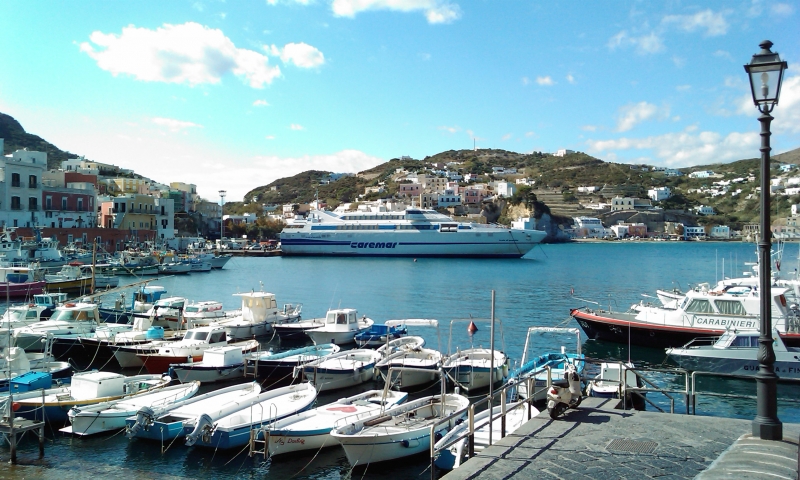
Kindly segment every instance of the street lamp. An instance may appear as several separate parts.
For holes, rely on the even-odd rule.
[[[783,440],[782,424],[777,415],[777,376],[774,370],[774,365],[776,358],[773,347],[771,308],[771,271],[770,258],[771,242],[770,221],[770,183],[769,179],[770,143],[770,124],[773,118],[770,113],[778,103],[783,73],[787,66],[786,61],[781,61],[778,54],[771,52],[772,42],[766,39],[759,45],[762,50],[753,56],[751,62],[744,67],[749,76],[754,104],[762,114],[759,118],[761,125],[761,204],[759,250],[760,329],[758,354],[759,370],[756,376],[757,386],[757,414],[752,424],[753,435],[765,440]]]
[[[222,247],[222,243],[224,236],[224,223],[223,219],[224,209],[224,199],[226,195],[226,191],[225,190],[221,190],[218,192],[221,198],[221,214],[220,219],[221,227],[220,248]]]

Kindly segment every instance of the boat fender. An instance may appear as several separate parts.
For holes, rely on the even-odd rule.
[[[400,442],[401,446],[405,447],[406,448],[413,448],[419,446],[419,440],[417,439],[405,439]]]
[[[438,431],[434,433],[434,442],[437,442],[441,440],[443,436],[441,432]]]

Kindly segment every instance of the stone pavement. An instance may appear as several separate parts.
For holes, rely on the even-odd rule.
[[[551,420],[546,411],[529,421],[514,433],[502,439],[442,478],[446,480],[477,479],[644,479],[648,478],[671,479],[692,479],[699,475],[702,480],[759,478],[782,479],[798,479],[798,439],[800,424],[784,424],[784,442],[773,442],[750,438],[752,420],[614,409],[618,401],[588,397],[578,409],[570,410],[557,420]]]

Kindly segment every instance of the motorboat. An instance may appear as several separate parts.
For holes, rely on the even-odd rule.
[[[86,368],[103,368],[109,365],[118,364],[124,368],[143,365],[136,354],[156,353],[157,347],[166,342],[180,340],[186,332],[178,332],[152,326],[153,319],[149,317],[136,317],[130,327],[126,329],[99,328],[93,333],[79,338],[77,342],[70,347],[71,358],[75,359]],[[150,350],[144,351],[148,346]],[[114,324],[106,324],[107,327]]]
[[[227,331],[230,337],[236,340],[265,336],[271,333],[274,325],[299,321],[301,315],[302,305],[285,304],[282,310],[278,308],[274,293],[260,291],[258,292],[252,291],[248,293],[233,294],[241,299],[241,314],[214,321],[210,325],[221,327]]]
[[[159,405],[165,405],[183,401],[195,395],[200,387],[199,381],[184,384],[168,386],[152,390],[147,393],[87,406],[73,407],[68,412],[70,425],[60,429],[61,432],[84,436],[124,429],[126,425],[125,420],[134,415],[143,407],[153,407]]]
[[[586,389],[587,395],[595,397],[625,399],[625,406],[634,408],[638,410],[644,410],[645,406],[644,396],[646,395],[646,391],[639,391],[644,385],[641,379],[635,372],[635,367],[632,362],[623,362],[601,362],[599,366],[599,373],[587,383]]]
[[[424,347],[426,342],[423,337],[414,335],[406,335],[390,341],[376,349],[384,358],[403,350],[411,350]]]
[[[9,306],[0,319],[0,328],[5,329],[12,329],[37,323],[48,318],[43,315],[47,307],[38,305],[25,303],[26,304],[13,305]]]
[[[43,390],[36,390],[13,395],[13,402],[18,405],[16,415],[35,420],[43,420],[55,423],[67,421],[67,413],[71,408],[85,406],[141,394],[168,385],[171,380],[169,376],[155,375],[146,375],[126,376],[118,373],[98,371],[89,371],[72,375],[69,385]]]
[[[512,434],[532,417],[538,414],[538,410],[528,406],[523,402],[512,402],[505,405],[498,405],[492,408],[491,420],[489,408],[474,415],[473,440],[474,450],[476,454],[482,451],[490,445],[490,428],[492,443],[496,442],[503,438],[503,434],[508,435]],[[452,470],[457,468],[467,459],[467,442],[470,431],[469,422],[461,422],[435,443],[435,450],[439,452],[434,461],[435,466],[442,470]],[[528,408],[533,410],[529,415]],[[505,412],[505,419],[501,418]]]
[[[247,352],[260,348],[257,340],[249,340],[241,342],[230,343],[225,330],[219,327],[210,326],[208,327],[199,327],[188,331],[180,341],[170,342],[159,345],[156,353],[138,355],[147,371],[153,373],[160,373],[167,372],[171,364],[183,363],[188,360],[193,362],[202,360],[204,352],[210,348],[228,346],[235,346]]]
[[[245,364],[241,347],[235,346],[226,346],[207,349],[203,354],[201,361],[175,364],[171,364],[168,369],[168,374],[182,383],[198,381],[204,384],[232,380],[243,377],[245,372]]]
[[[482,388],[486,388],[493,384],[504,381],[508,373],[508,358],[506,354],[498,350],[492,350],[484,348],[471,348],[457,351],[443,359],[442,366],[449,380],[465,391],[471,391]]]
[[[290,383],[296,378],[297,368],[314,361],[340,351],[340,347],[334,344],[324,344],[297,348],[275,353],[271,351],[250,353],[246,357],[246,371],[265,384],[273,384]]]
[[[758,351],[759,347],[758,341],[760,333],[755,330],[728,330],[718,337],[714,338],[698,338],[679,348],[668,348],[666,352],[669,359],[685,370],[734,375],[756,376],[759,371]],[[773,365],[774,371],[779,378],[788,379],[800,379],[800,347],[787,347],[776,329],[773,329],[773,349],[775,357],[775,361]]]
[[[193,431],[200,417],[204,415],[210,417],[212,421],[239,410],[246,406],[251,405],[261,392],[261,386],[256,382],[248,382],[219,389],[178,402],[141,407],[134,416],[126,418],[126,435],[130,438],[141,438],[159,441],[171,441],[180,436],[184,436]]]
[[[387,211],[385,207],[377,206],[370,211],[363,210],[340,213],[322,210],[313,210],[304,218],[298,216],[286,225],[280,235],[282,255],[347,256],[518,258],[522,257],[544,239],[547,232],[533,229],[532,221],[513,222],[512,228],[490,224],[462,223],[434,210],[411,207],[401,211]]]
[[[328,318],[332,316],[335,318],[336,312],[333,310],[329,310],[324,317],[310,319],[287,323],[281,323],[273,325],[273,330],[278,337],[281,343],[306,343],[309,339],[305,332],[309,330],[319,328],[325,325]]]
[[[87,273],[83,268],[81,263],[74,264],[70,263],[62,266],[57,273],[45,275],[46,287],[48,291],[59,292],[69,292],[81,294],[87,293],[91,293],[92,281],[91,270]]]
[[[50,319],[13,329],[15,345],[24,349],[29,352],[42,352],[45,344],[45,338],[49,335],[66,339],[84,335],[94,332],[100,322],[97,304],[84,302],[76,302],[72,303],[66,303],[56,308]],[[54,350],[54,355],[59,356]]]
[[[302,366],[302,371],[306,379],[312,383],[321,392],[354,386],[372,380],[374,376],[374,366],[380,359],[380,354],[373,349],[355,349],[343,351],[325,356]]]
[[[185,274],[192,272],[192,265],[188,263],[182,262],[168,262],[166,263],[162,263],[158,266],[160,274],[168,275]]]
[[[365,316],[358,318],[358,313],[356,309],[347,308],[343,309],[330,310],[326,316],[325,324],[317,328],[310,329],[305,331],[306,335],[316,344],[331,343],[342,345],[353,343],[355,335],[370,328],[375,321]]]
[[[187,328],[193,328],[199,326],[208,326],[211,322],[241,314],[241,310],[233,311],[225,311],[221,302],[217,301],[202,301],[198,302],[191,302],[184,307],[183,312],[183,321]]]
[[[58,239],[53,237],[42,237],[40,228],[34,227],[34,237],[29,239],[20,237],[12,238],[15,228],[4,227],[0,234],[0,262],[6,262],[10,264],[37,264],[41,268],[60,267],[66,263],[66,259],[60,251]]]
[[[266,445],[267,453],[271,456],[282,456],[303,451],[316,451],[322,448],[340,445],[330,434],[336,423],[343,418],[357,418],[371,415],[376,412],[404,403],[408,397],[407,393],[389,390],[370,390],[312,409],[292,415],[261,428],[256,435],[258,439],[262,438]]]
[[[584,356],[581,350],[581,333],[579,328],[534,326],[528,328],[523,353],[519,367],[512,370],[509,374],[507,382],[514,383],[516,387],[509,389],[509,395],[512,400],[531,398],[537,401],[546,399],[546,388],[554,381],[564,379],[568,363],[574,364],[578,373],[582,376],[585,366]],[[553,334],[550,336],[576,336],[576,350],[568,352],[564,344],[559,350],[533,355],[530,351],[532,335],[542,335]],[[529,387],[533,387],[533,391],[529,391]]]
[[[470,400],[459,394],[444,394],[428,396],[401,404],[370,416],[349,421],[345,418],[330,434],[341,444],[352,467],[407,457],[416,454],[429,451],[431,443],[431,427],[436,425],[434,434],[437,438],[444,435],[466,418]]]
[[[42,354],[26,354],[22,348],[16,347],[4,347],[2,355],[0,358],[0,392],[8,391],[12,380],[16,379],[31,372],[48,374],[51,379],[64,379],[72,376],[73,367],[68,362],[58,361],[54,360],[48,353]]]
[[[50,318],[57,307],[62,304],[68,302],[68,293],[64,292],[48,292],[46,293],[37,294],[33,296],[33,304],[38,307],[43,307],[44,309],[41,313],[41,318]]]
[[[613,312],[609,309],[574,308],[570,312],[589,338],[650,347],[679,347],[698,337],[721,336],[727,329],[754,330],[760,327],[760,298],[757,287],[739,285],[734,288],[715,290],[700,289],[687,291],[675,308],[642,302],[632,305],[627,312]],[[787,346],[800,346],[800,311],[795,307],[790,306],[786,300],[787,288],[773,286],[770,290],[770,300],[773,326],[777,328]]]
[[[437,350],[419,347],[399,349],[379,361],[376,365],[376,370],[387,383],[390,369],[393,371],[390,384],[394,387],[405,389],[431,384],[437,380],[443,360],[443,354]],[[397,368],[399,367],[410,367],[408,368]]]
[[[142,312],[133,312],[133,318],[144,317],[153,318],[153,326],[160,326],[166,329],[175,330],[187,329],[184,323],[183,312],[184,308],[190,302],[187,298],[178,296],[160,297],[153,303],[152,307]]]
[[[46,286],[45,280],[40,278],[40,271],[38,267],[31,264],[17,264],[9,262],[0,266],[0,297],[19,299],[19,298],[28,299],[34,295],[43,293]]]
[[[408,331],[407,326],[401,325],[373,324],[371,327],[356,334],[354,338],[356,345],[360,348],[374,348],[382,346],[393,340],[401,337],[407,335]]]
[[[186,446],[197,446],[218,449],[240,448],[248,444],[251,439],[251,431],[259,429],[271,423],[306,410],[312,406],[317,397],[317,391],[309,382],[267,390],[247,403],[243,403],[240,408],[221,415],[214,412],[205,413],[199,417],[191,432],[186,434]]]

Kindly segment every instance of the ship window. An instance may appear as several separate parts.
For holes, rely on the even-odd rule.
[[[337,324],[347,324],[346,318],[345,314],[339,314],[337,317]]]
[[[209,343],[217,343],[224,342],[225,340],[226,333],[224,332],[217,332],[213,334],[212,335]]]
[[[713,313],[713,310],[709,301],[701,299],[693,299],[687,306],[685,310],[688,313]]]
[[[745,309],[741,302],[734,300],[716,300],[715,302],[718,309],[721,314],[732,315],[746,315]]]
[[[731,343],[731,347],[748,348],[758,347],[758,336],[752,335],[745,336],[739,336]]]

